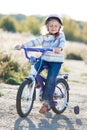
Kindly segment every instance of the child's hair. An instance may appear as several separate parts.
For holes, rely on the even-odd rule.
[[[55,33],[57,34],[54,34],[55,39],[57,39],[58,35],[59,37],[59,32]],[[50,34],[51,33],[47,33],[44,35],[48,37]]]

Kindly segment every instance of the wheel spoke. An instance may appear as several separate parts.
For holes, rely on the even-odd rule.
[[[35,92],[35,83],[33,80],[31,84],[31,82],[28,81],[30,80],[26,80],[20,85],[17,95],[17,99],[16,103],[17,101],[16,105],[18,114],[22,117],[26,117],[30,112],[33,105],[34,100],[33,100]]]
[[[56,100],[58,105],[53,107],[53,111],[58,114],[63,113],[61,112],[65,111],[67,102],[69,101],[69,93],[66,86],[67,84],[67,82],[63,79],[59,79],[56,86],[54,93],[54,98],[53,98],[55,102]]]

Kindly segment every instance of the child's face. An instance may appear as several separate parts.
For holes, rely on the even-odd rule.
[[[54,34],[58,32],[59,32],[59,31],[61,27],[61,25],[57,20],[53,19],[54,20],[49,21],[47,25],[47,30],[48,28],[49,33]]]

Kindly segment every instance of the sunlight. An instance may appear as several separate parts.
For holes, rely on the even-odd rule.
[[[41,34],[44,35],[48,33],[46,26],[43,26],[41,29]]]

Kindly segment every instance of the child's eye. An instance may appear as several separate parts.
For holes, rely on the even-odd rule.
[[[53,25],[50,25],[50,27],[53,27]]]
[[[56,24],[55,27],[58,27]]]

